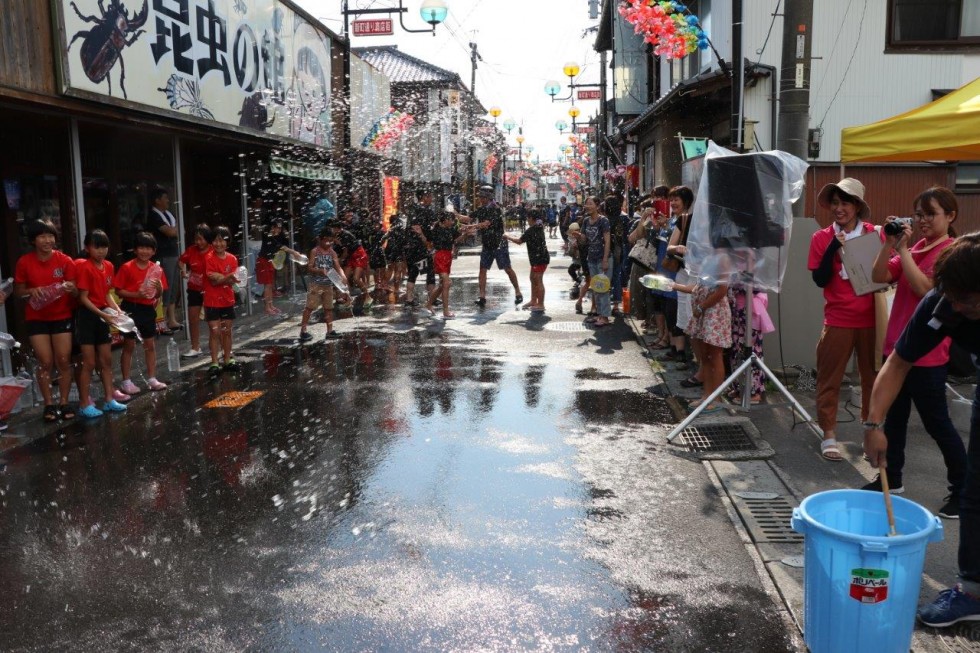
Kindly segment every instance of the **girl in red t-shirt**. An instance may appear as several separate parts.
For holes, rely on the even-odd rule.
[[[121,402],[128,400],[129,396],[114,388],[109,324],[115,318],[104,310],[110,308],[118,315],[121,311],[110,293],[114,275],[113,265],[106,259],[110,243],[109,238],[103,230],[95,230],[85,235],[84,244],[88,257],[76,260],[76,266],[79,306],[76,312],[76,339],[82,351],[82,364],[78,382],[79,394],[79,412],[83,417],[92,418],[99,417],[105,412],[123,412],[127,407]],[[105,402],[101,411],[91,402],[90,387],[92,374],[97,362],[103,386]]]
[[[60,418],[73,419],[76,413],[67,403],[73,377],[71,363],[74,296],[77,292],[74,281],[76,277],[74,261],[67,255],[55,249],[57,234],[56,227],[49,221],[36,221],[25,226],[26,235],[35,250],[19,258],[15,267],[15,296],[28,298],[26,309],[27,330],[31,347],[38,362],[37,379],[44,403],[43,420],[53,422]],[[61,405],[54,405],[51,390],[51,371],[53,366],[57,366],[59,377],[58,382]]]
[[[212,250],[211,244],[214,238],[214,234],[211,228],[206,224],[202,223],[197,225],[194,232],[194,243],[180,257],[178,261],[181,277],[187,280],[189,333],[191,341],[191,349],[181,356],[188,358],[196,358],[202,354],[200,343],[200,328],[201,312],[204,301],[205,258]]]
[[[236,281],[235,276],[238,266],[238,259],[227,251],[227,244],[231,237],[228,227],[220,226],[215,229],[215,237],[212,244],[213,251],[206,256],[205,263],[204,298],[205,318],[208,322],[210,333],[209,343],[212,362],[208,371],[215,373],[221,370],[218,361],[219,353],[223,353],[224,368],[233,370],[237,368],[237,363],[232,356],[232,323],[235,318],[235,295],[232,286]]]
[[[134,251],[137,257],[121,265],[113,284],[117,295],[122,299],[122,309],[131,315],[143,340],[144,356],[149,377],[146,383],[149,389],[154,391],[166,389],[167,385],[157,380],[155,339],[157,334],[156,321],[156,307],[163,292],[167,287],[166,277],[151,258],[156,253],[156,238],[148,232],[141,232],[136,235]],[[141,391],[130,378],[133,353],[135,348],[135,334],[124,334],[123,349],[120,360],[123,379],[121,389],[125,394],[133,395]],[[144,283],[151,272],[159,278],[149,283]]]

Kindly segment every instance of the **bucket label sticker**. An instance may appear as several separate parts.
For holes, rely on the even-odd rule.
[[[876,604],[885,601],[888,595],[889,572],[881,569],[856,568],[851,570],[850,597],[864,604]]]

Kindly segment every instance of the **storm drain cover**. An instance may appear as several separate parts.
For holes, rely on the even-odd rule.
[[[790,523],[793,509],[793,505],[784,497],[769,498],[749,498],[739,497],[736,503],[738,507],[746,509],[740,511],[747,522],[748,527],[756,542],[781,543],[791,544],[803,542],[803,536],[792,529]]]
[[[729,451],[752,451],[758,448],[755,443],[746,432],[742,424],[736,423],[717,423],[692,425],[684,429],[681,434],[686,444],[693,451],[706,452]]]
[[[587,326],[579,322],[550,322],[544,326],[544,329],[549,331],[570,332],[583,332],[592,331]]]
[[[962,623],[953,627],[937,632],[937,636],[945,646],[945,650],[955,653],[976,653],[980,652],[980,630],[975,623]]]

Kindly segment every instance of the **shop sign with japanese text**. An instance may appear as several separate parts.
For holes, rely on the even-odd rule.
[[[391,19],[373,19],[371,20],[354,20],[352,24],[353,36],[393,35],[393,23]]]
[[[118,0],[55,0],[61,24],[62,79],[65,92],[109,103],[177,114],[196,122],[209,122],[271,134],[320,146],[330,145],[331,39],[286,4],[275,0],[130,0],[135,4],[126,6]]]
[[[580,100],[596,100],[601,99],[601,91],[598,89],[587,89],[583,90],[577,90],[577,98]]]

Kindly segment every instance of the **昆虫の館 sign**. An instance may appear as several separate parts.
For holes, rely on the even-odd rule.
[[[320,146],[330,145],[331,56],[330,38],[286,5],[274,0],[129,0],[129,5],[117,0],[56,0],[62,26],[63,83],[65,92],[117,104],[136,104],[200,121],[210,121],[285,137]]]

